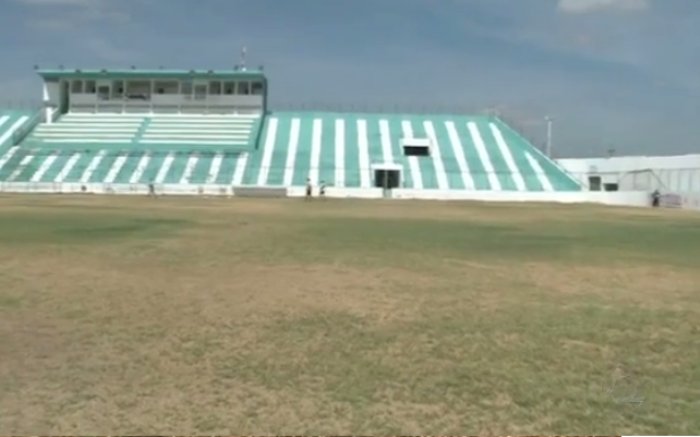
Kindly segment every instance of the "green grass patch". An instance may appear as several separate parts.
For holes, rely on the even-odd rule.
[[[439,260],[445,258],[456,258],[480,261],[513,261],[524,260],[571,264],[601,265],[628,262],[630,257],[642,261],[655,262],[682,267],[694,268],[700,256],[700,228],[694,224],[647,220],[628,223],[600,221],[596,222],[586,221],[567,223],[543,221],[525,226],[517,222],[508,224],[490,224],[482,221],[411,219],[325,217],[295,221],[288,224],[295,231],[272,236],[278,243],[275,254],[283,258],[319,262],[325,257],[351,262],[377,262],[398,263],[408,255],[429,260]]]
[[[69,212],[64,211],[46,212],[42,214],[20,212],[0,212],[0,240],[5,244],[21,245],[30,244],[54,244],[69,245],[93,243],[102,243],[108,240],[141,239],[160,238],[192,225],[192,221],[180,219],[137,217],[120,214],[93,213],[85,210]]]

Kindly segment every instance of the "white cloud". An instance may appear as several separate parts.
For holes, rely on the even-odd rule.
[[[119,64],[123,65],[130,63],[138,62],[141,58],[141,53],[127,47],[121,47],[106,39],[94,37],[80,41],[80,46],[91,52],[92,56],[104,62],[112,64]]]
[[[24,5],[31,10],[31,18],[27,18],[27,25],[35,29],[50,31],[66,31],[85,24],[100,22],[120,24],[130,21],[130,16],[119,3],[108,0],[8,0]]]
[[[594,12],[604,10],[639,11],[644,11],[650,7],[649,0],[559,0],[558,8],[561,12],[574,14]]]
[[[22,3],[26,5],[39,6],[63,6],[68,5],[79,6],[83,6],[88,5],[92,3],[96,3],[96,0],[12,0],[16,3]]]
[[[31,6],[72,6],[91,7],[104,2],[101,0],[10,0],[16,3],[24,4]]]

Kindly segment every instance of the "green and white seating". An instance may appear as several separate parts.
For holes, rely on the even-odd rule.
[[[201,184],[277,187],[303,187],[309,178],[315,185],[322,181],[335,188],[370,189],[374,187],[374,169],[379,167],[400,169],[400,188],[411,190],[429,190],[444,192],[511,192],[520,193],[573,192],[582,190],[581,183],[497,118],[480,116],[306,112],[279,112],[264,115],[128,114],[66,114],[53,124],[40,124],[22,144],[0,153],[0,182],[139,184],[149,182],[189,186]],[[429,154],[406,156],[406,143],[427,145]]]
[[[32,118],[33,114],[29,111],[14,111],[10,110],[4,111],[0,110],[0,148],[11,143],[14,135],[17,132]]]
[[[79,144],[84,143],[94,144],[99,143],[123,144],[133,142],[146,119],[144,115],[116,114],[98,114],[70,113],[62,116],[56,121],[52,123],[42,123],[37,126],[31,136],[32,140],[45,143]]]
[[[260,117],[259,115],[217,115],[166,114],[150,116],[142,134],[138,141],[143,144],[182,145],[194,144],[201,145],[241,146],[248,146],[255,130],[255,126]]]

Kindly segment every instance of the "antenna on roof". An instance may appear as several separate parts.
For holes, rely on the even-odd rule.
[[[244,46],[241,50],[238,67],[241,71],[246,71],[246,63],[247,51],[247,47]]]

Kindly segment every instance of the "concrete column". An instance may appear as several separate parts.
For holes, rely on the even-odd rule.
[[[53,112],[51,106],[50,98],[47,84],[44,81],[42,88],[42,98],[45,122],[50,124],[52,121],[52,116]]]

